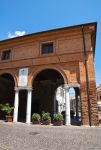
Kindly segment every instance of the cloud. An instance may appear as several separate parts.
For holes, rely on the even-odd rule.
[[[8,34],[8,38],[12,38],[25,35],[25,31],[15,31],[15,33],[13,34],[9,32]]]

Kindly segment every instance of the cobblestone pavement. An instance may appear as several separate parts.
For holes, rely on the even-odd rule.
[[[101,150],[101,127],[85,127],[63,126],[59,127],[48,125],[50,126],[36,125],[29,125],[21,123],[14,124],[12,123],[5,123],[1,122],[0,125],[0,150]]]

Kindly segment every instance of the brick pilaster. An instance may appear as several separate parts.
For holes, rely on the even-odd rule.
[[[94,126],[98,125],[99,121],[98,120],[98,108],[96,96],[96,86],[95,81],[90,81],[89,84],[90,89],[89,87],[90,91],[89,90],[90,97],[90,101],[91,115],[91,125],[96,125]]]
[[[81,84],[80,87],[81,103],[81,124],[84,125],[89,125],[89,121],[88,110],[88,106],[87,97],[86,86],[86,82],[85,82]]]

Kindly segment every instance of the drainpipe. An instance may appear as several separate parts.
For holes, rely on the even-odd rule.
[[[82,26],[82,37],[83,43],[84,57],[84,61],[86,73],[86,83],[87,97],[88,109],[89,123],[90,127],[91,125],[91,113],[90,102],[89,89],[89,82],[88,71],[87,60],[86,47],[85,41],[84,30],[84,26]]]

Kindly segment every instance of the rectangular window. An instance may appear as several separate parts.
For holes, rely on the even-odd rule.
[[[46,44],[42,44],[42,49],[41,50],[42,54],[54,53],[53,52],[53,43],[44,43]]]
[[[3,51],[2,54],[2,60],[6,60],[10,59],[11,54],[11,50],[5,50],[7,51]]]

